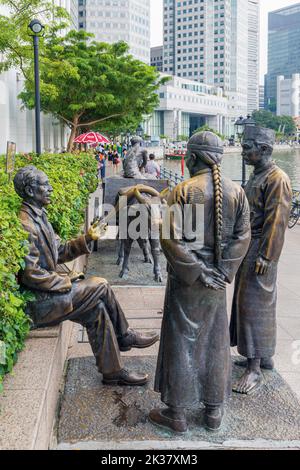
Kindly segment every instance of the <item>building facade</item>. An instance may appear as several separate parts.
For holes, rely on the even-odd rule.
[[[300,118],[300,74],[293,74],[291,78],[287,78],[286,80],[284,76],[277,76],[277,107],[276,112],[278,116],[287,115],[296,118]]]
[[[77,30],[78,28],[78,0],[55,0],[55,4],[65,9],[69,12],[71,20],[71,28]]]
[[[222,134],[229,135],[230,119],[228,116],[228,99],[224,97],[223,88],[211,86],[179,77],[173,76],[167,83],[161,86],[159,90],[160,104],[152,116],[150,120],[143,125],[145,133],[151,136],[151,140],[159,140],[159,135],[165,135],[172,140],[177,140],[179,136],[184,136],[189,137],[198,128],[206,124]]]
[[[79,29],[84,29],[88,32],[94,34],[97,41],[103,42],[114,43],[122,40],[128,43],[130,47],[130,53],[136,58],[148,64],[150,63],[150,0],[79,0]]]
[[[163,70],[163,46],[160,46],[156,47],[152,47],[151,50],[151,60],[150,65],[154,67],[160,72],[164,71]]]
[[[248,69],[248,113],[252,114],[252,112],[259,109],[259,49],[260,27],[260,7],[259,0],[249,0],[248,3]]]
[[[186,79],[193,80],[223,89],[229,101],[228,113],[231,118],[231,133],[234,133],[234,122],[238,116],[247,114],[248,110],[258,107],[258,74],[259,62],[258,49],[259,31],[257,19],[259,12],[259,0],[191,0],[187,1],[169,0],[164,0],[164,38],[163,71]]]
[[[259,88],[259,109],[261,110],[265,109],[265,89],[264,85],[260,85]]]
[[[291,79],[292,75],[300,72],[300,3],[289,7],[280,9],[269,13],[269,28],[268,35],[269,39],[268,50],[268,71],[265,77],[265,87],[266,107],[276,113],[277,105],[277,76],[284,75],[287,79]]]

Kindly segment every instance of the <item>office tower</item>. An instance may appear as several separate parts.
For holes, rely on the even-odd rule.
[[[111,43],[117,42],[122,40],[128,43],[130,47],[130,53],[136,58],[146,63],[150,64],[150,0],[79,0],[79,29],[84,29],[88,32],[94,34],[96,40]]]
[[[265,109],[265,89],[264,85],[260,85],[259,88],[259,109]]]
[[[252,114],[252,112],[259,109],[259,45],[260,23],[260,9],[259,0],[249,0],[248,5],[249,10],[248,11],[248,67],[248,113]]]
[[[255,43],[258,39],[258,34],[254,27],[254,17],[258,15],[259,1],[241,0],[164,0],[164,45],[163,66],[164,72],[204,83],[208,85],[222,87],[229,99],[229,113],[232,117],[232,124],[238,115],[246,115],[248,110],[248,79],[249,69],[254,63],[255,69],[252,75],[257,76],[258,58],[254,53]],[[257,102],[258,100],[258,76],[255,80],[255,89],[257,86]],[[251,43],[251,52],[247,52]],[[256,54],[259,46],[256,42]],[[251,91],[253,96],[253,87],[251,83]]]
[[[150,61],[151,66],[152,66],[156,67],[158,71],[162,72],[163,70],[163,46],[160,46],[156,47],[152,47],[151,50],[151,63]]]
[[[292,74],[292,78],[287,78],[286,80],[284,76],[277,76],[277,105],[276,114],[279,116],[283,115],[287,115],[296,118],[300,118],[300,73],[296,74]]]
[[[78,0],[54,0],[54,5],[66,9],[70,16],[71,21],[70,28],[73,29],[78,29]]]
[[[266,95],[266,105],[272,112],[276,112],[277,93],[277,77],[283,75],[287,78],[291,79],[293,74],[300,73],[300,3],[284,8],[269,13],[269,27],[268,36],[269,40],[268,47],[268,71],[265,77]]]

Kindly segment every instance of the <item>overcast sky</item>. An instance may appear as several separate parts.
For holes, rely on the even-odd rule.
[[[284,7],[292,5],[299,3],[299,0],[294,1],[292,0],[260,0],[261,6],[261,37],[260,42],[261,62],[260,80],[263,85],[263,77],[267,70],[267,43],[268,39],[267,35],[268,27],[268,12]],[[156,46],[161,45],[163,41],[162,38],[162,8],[163,0],[150,0],[151,4],[151,45]]]

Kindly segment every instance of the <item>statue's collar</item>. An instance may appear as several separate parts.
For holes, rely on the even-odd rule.
[[[33,212],[36,216],[41,217],[42,217],[43,214],[46,214],[46,210],[43,208],[41,209],[31,204],[26,201],[23,201],[23,208],[25,205],[25,208],[29,208],[31,212]]]
[[[267,164],[262,167],[255,169],[254,168],[254,173],[255,175],[268,171],[275,166],[275,163],[272,159],[271,161],[267,163]]]
[[[209,168],[205,168],[201,170],[200,170],[193,175],[192,177],[199,176],[199,175],[211,172],[211,169]]]

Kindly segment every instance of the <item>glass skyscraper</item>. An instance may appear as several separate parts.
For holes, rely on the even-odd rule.
[[[300,73],[300,3],[289,7],[274,11],[269,13],[269,34],[268,57],[268,72],[265,78],[265,89],[266,107],[274,112],[276,111],[277,91],[277,76],[283,75],[287,78],[291,78],[293,74]]]

